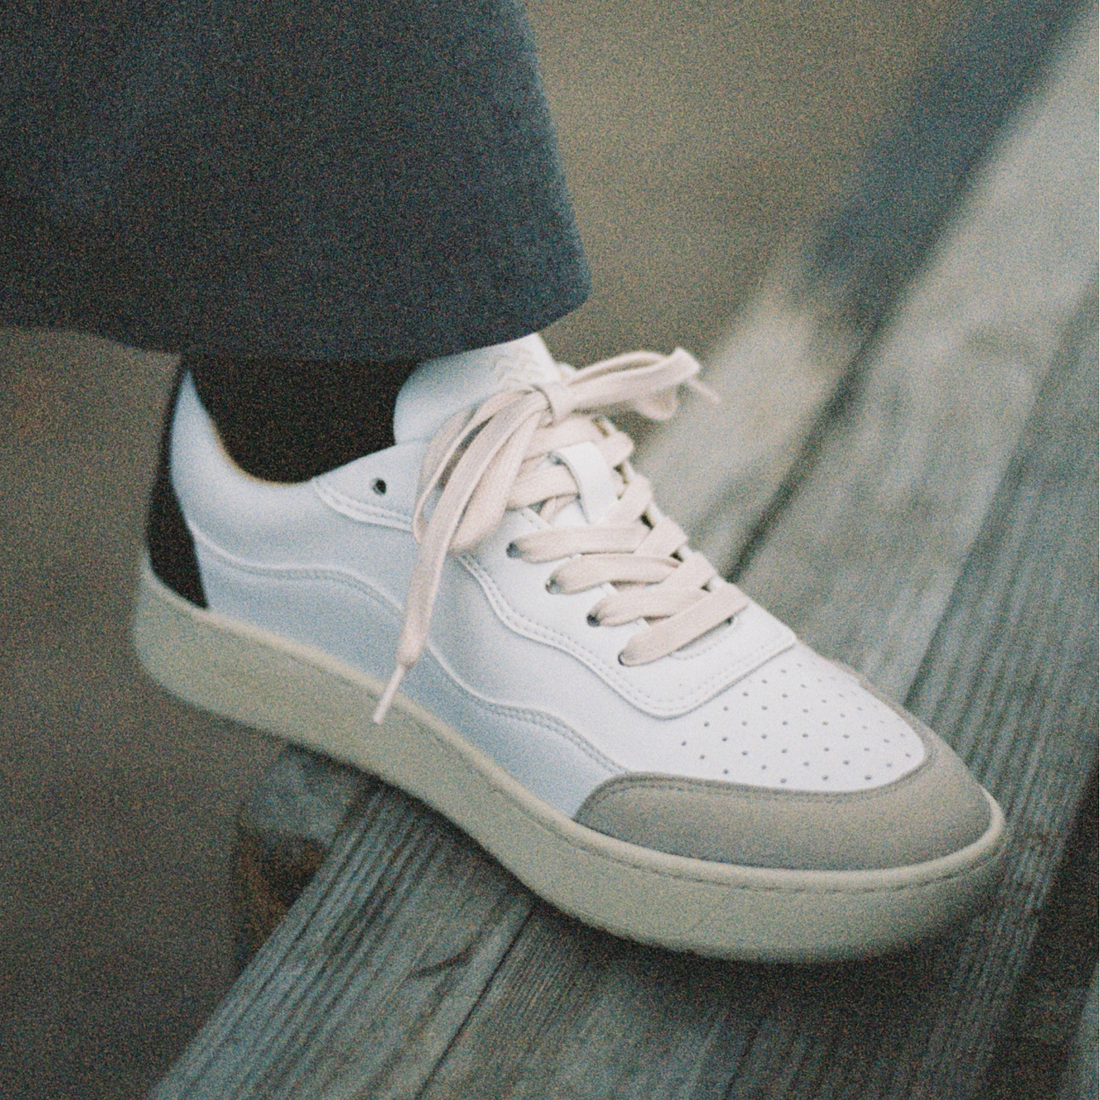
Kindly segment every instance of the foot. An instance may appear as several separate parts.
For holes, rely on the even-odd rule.
[[[854,676],[801,644],[791,631],[717,574],[651,500],[649,485],[630,465],[631,443],[600,411],[628,405],[660,418],[673,412],[677,387],[693,383],[698,366],[687,354],[624,356],[579,372],[554,364],[538,336],[422,365],[400,391],[394,423],[396,445],[299,484],[265,484],[233,466],[186,376],[179,392],[151,524],[151,561],[143,568],[135,627],[138,652],[153,677],[184,700],[369,770],[429,803],[461,826],[534,891],[578,918],[630,938],[719,957],[803,961],[853,957],[897,949],[972,914],[996,883],[1004,837],[1002,812],[943,741]]]

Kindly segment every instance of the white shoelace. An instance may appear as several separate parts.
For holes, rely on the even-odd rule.
[[[655,507],[649,482],[629,466],[634,443],[598,412],[627,407],[653,420],[666,420],[676,411],[678,386],[685,385],[717,400],[696,378],[700,364],[679,347],[669,357],[650,352],[629,353],[574,371],[563,366],[561,381],[528,383],[492,395],[474,410],[464,410],[447,421],[432,440],[423,463],[420,490],[413,517],[413,534],[420,546],[411,578],[393,672],[373,717],[381,724],[404,676],[423,653],[446,554],[467,551],[497,528],[506,510],[533,507],[547,521],[580,495],[580,488],[566,464],[545,461],[560,449],[579,443],[595,443],[611,470],[618,502],[595,525],[551,527],[516,538],[508,551],[532,563],[566,559],[551,577],[551,590],[573,593],[610,583],[616,589],[596,603],[588,618],[595,625],[617,625],[644,620],[647,626],[633,635],[618,658],[626,666],[650,663],[688,645],[741,611],[749,601],[737,587],[725,581],[702,555],[690,549],[684,531]],[[426,504],[439,491],[429,519],[425,519]]]

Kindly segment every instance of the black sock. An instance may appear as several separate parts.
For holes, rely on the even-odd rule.
[[[269,358],[248,359],[185,355],[180,368],[191,372],[201,402],[215,423],[224,446],[236,463],[251,475],[268,481],[291,482],[306,480],[362,456],[392,446],[394,409],[400,387],[417,364],[413,361],[369,362],[288,360]]]

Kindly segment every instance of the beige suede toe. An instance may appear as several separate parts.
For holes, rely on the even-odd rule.
[[[982,789],[946,743],[914,722],[927,746],[927,757],[921,766],[897,782],[871,790],[846,793],[811,793],[745,786],[653,774],[631,774],[610,779],[594,790],[574,817],[578,822],[599,832],[646,848],[720,863],[797,870],[876,870],[920,864],[958,851],[979,840],[991,826],[991,810]]]

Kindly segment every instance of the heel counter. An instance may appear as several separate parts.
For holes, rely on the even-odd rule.
[[[173,419],[180,388],[186,369],[181,362],[168,404],[162,432],[159,458],[147,515],[146,538],[151,567],[160,580],[183,598],[200,607],[207,607],[194,541],[185,521],[179,501],[171,484],[170,469],[170,450]]]

